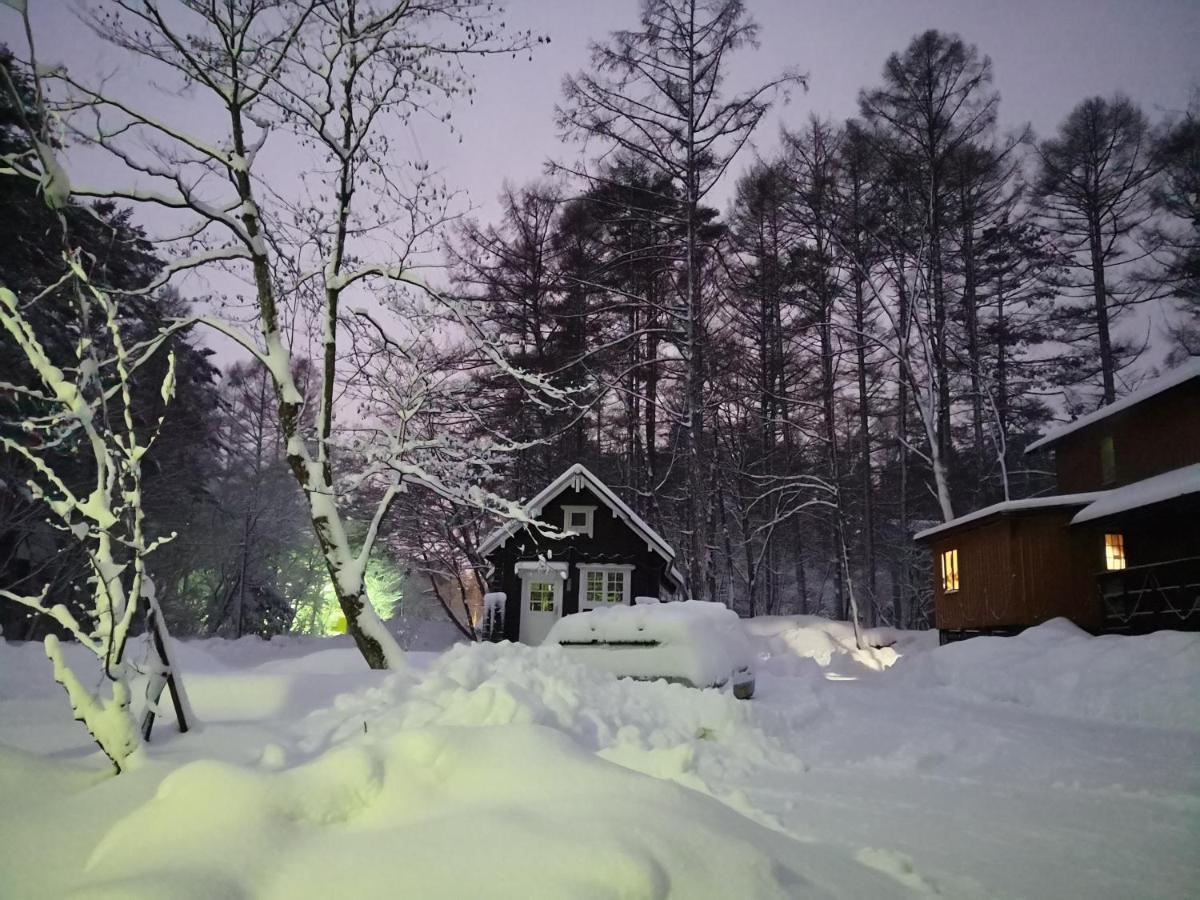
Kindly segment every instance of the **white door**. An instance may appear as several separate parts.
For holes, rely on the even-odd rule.
[[[562,579],[556,571],[548,572],[530,572],[522,573],[522,602],[519,632],[519,638],[521,642],[533,645],[542,643],[552,627],[562,614]]]

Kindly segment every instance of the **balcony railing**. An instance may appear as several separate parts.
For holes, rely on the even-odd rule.
[[[1096,577],[1107,631],[1139,633],[1162,629],[1200,630],[1200,556],[1198,556],[1098,573]]]

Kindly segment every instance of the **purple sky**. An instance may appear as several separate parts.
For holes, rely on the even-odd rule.
[[[764,125],[755,142],[761,153],[772,152],[780,122],[797,127],[812,113],[840,119],[855,114],[858,89],[876,84],[888,53],[903,49],[914,34],[931,27],[957,32],[993,58],[996,86],[1002,94],[1001,121],[1006,128],[1030,121],[1040,136],[1051,132],[1074,104],[1086,96],[1122,90],[1141,103],[1155,120],[1164,111],[1182,109],[1200,82],[1200,0],[839,0],[750,0],[747,5],[761,27],[761,48],[744,50],[735,58],[731,86],[747,85],[792,65],[810,74],[810,86]],[[551,36],[551,46],[538,48],[534,60],[499,58],[480,63],[475,104],[454,111],[464,141],[450,140],[434,122],[421,123],[411,134],[411,151],[433,160],[450,186],[466,191],[485,218],[494,208],[494,199],[506,177],[518,183],[540,176],[547,157],[570,158],[576,150],[559,142],[551,119],[563,75],[587,64],[587,42],[637,22],[638,0],[509,0],[507,19],[511,26],[531,28]],[[122,56],[95,39],[74,17],[68,0],[32,0],[34,22],[45,61],[67,61],[77,73],[113,71]],[[16,15],[0,16],[0,39],[21,48]]]
[[[747,85],[793,65],[811,76],[808,92],[799,92],[758,135],[755,144],[764,155],[775,147],[779,122],[798,127],[811,113],[842,119],[857,113],[857,91],[877,84],[886,55],[904,48],[915,34],[931,27],[958,33],[993,59],[996,86],[1002,95],[1001,122],[1006,129],[1030,121],[1039,135],[1051,133],[1074,105],[1086,96],[1123,91],[1142,104],[1154,120],[1164,111],[1184,108],[1193,89],[1200,88],[1200,0],[848,0],[751,0],[746,4],[761,27],[760,48],[743,50],[735,59],[732,83]],[[550,33],[553,44],[536,52],[534,63],[493,59],[480,67],[476,105],[457,116],[465,137],[462,146],[427,139],[426,148],[435,147],[450,181],[469,189],[474,203],[490,203],[505,176],[517,182],[539,176],[546,156],[570,156],[575,148],[561,146],[551,120],[563,75],[586,64],[588,42],[637,22],[638,0],[511,0],[509,20]]]

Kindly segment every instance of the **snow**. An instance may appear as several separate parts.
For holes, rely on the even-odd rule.
[[[1113,635],[1093,637],[1062,618],[1026,630],[1014,638],[982,637],[950,645],[907,662],[896,674],[900,683],[921,689],[941,688],[966,698],[1010,704],[1054,715],[1182,729],[1200,733],[1200,634],[1166,631],[1131,639]]]
[[[868,650],[857,650],[849,624],[796,615],[744,621],[759,677],[754,700],[737,701],[727,692],[613,678],[574,661],[561,647],[458,643],[445,652],[408,651],[410,665],[400,672],[368,671],[347,637],[181,641],[175,648],[203,729],[179,736],[166,707],[140,765],[116,777],[75,722],[39,644],[0,643],[0,897],[392,897],[975,897],[1106,898],[1194,896],[1200,840],[1200,635],[1166,632],[1140,637],[1090,637],[1059,619],[1011,638],[979,638],[938,648],[934,634],[867,629]],[[61,649],[73,667],[89,659],[87,648],[63,641]]]
[[[1072,525],[1098,519],[1191,494],[1200,493],[1200,462],[1177,469],[1108,491],[1077,514],[1072,520]]]
[[[921,531],[914,535],[914,540],[924,540],[946,531],[957,528],[963,525],[998,515],[1018,513],[1032,510],[1074,506],[1083,506],[1102,498],[1106,491],[1059,495],[1055,495],[1000,502]]]
[[[852,626],[848,622],[833,621],[816,616],[763,616],[743,621],[745,630],[754,642],[758,657],[756,668],[776,675],[787,676],[811,672],[814,665],[835,674],[865,669],[882,671],[891,667],[910,649],[929,649],[937,644],[937,632],[909,632],[886,628],[866,629],[863,635],[866,646],[863,650],[857,647]]]
[[[697,601],[678,602],[602,608],[561,618],[553,626],[544,643],[551,645],[577,645],[564,648],[572,658],[615,675],[643,678],[665,677],[685,679],[695,686],[718,686],[729,682],[732,673],[753,667],[753,656],[737,615],[722,604]]]
[[[1028,445],[1025,452],[1030,453],[1056,442],[1067,435],[1128,409],[1154,396],[1200,376],[1200,357],[1194,357],[1176,368],[1167,372],[1113,403],[1109,404],[1060,427],[1050,430],[1041,438]]]

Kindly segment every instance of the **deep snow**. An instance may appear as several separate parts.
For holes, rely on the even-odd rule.
[[[1059,620],[1012,638],[979,639],[938,649],[934,636],[878,629],[867,633],[872,649],[858,651],[846,624],[793,616],[752,620],[746,629],[758,656],[758,690],[753,701],[661,683],[620,681],[578,665],[554,648],[486,645],[412,654],[409,672],[369,673],[344,638],[184,642],[178,653],[203,730],[180,737],[165,719],[142,766],[113,779],[70,712],[39,645],[0,644],[0,897],[322,897],[337,893],[365,897],[865,897],[935,895],[958,897],[1194,897],[1200,854],[1200,635],[1091,638]]]

